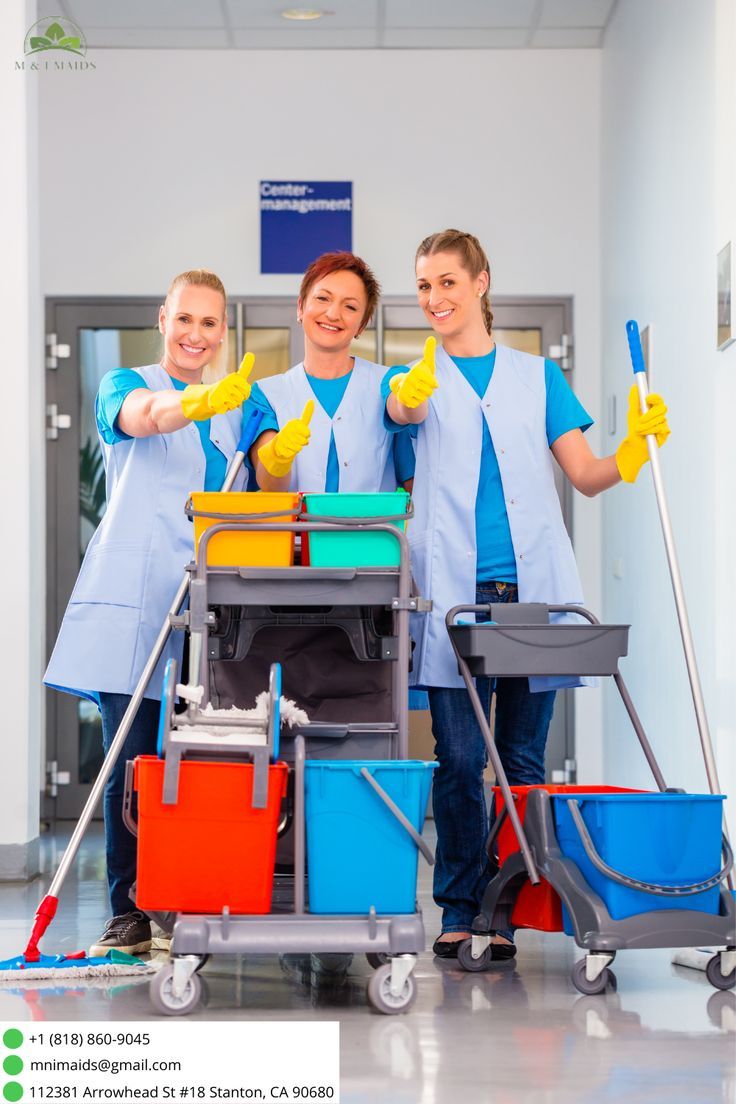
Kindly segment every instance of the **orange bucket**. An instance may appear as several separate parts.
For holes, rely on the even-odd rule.
[[[558,895],[549,883],[542,878],[537,886],[526,880],[518,894],[511,917],[511,922],[515,927],[546,931],[563,931],[562,904]],[[520,821],[524,824],[528,792],[534,789],[543,789],[550,793],[630,793],[639,791],[607,786],[552,784],[530,786],[510,786],[511,792],[516,797],[515,805]],[[506,818],[497,836],[499,868],[509,856],[520,850],[510,818]],[[501,815],[505,804],[500,787],[494,787],[496,817]]]
[[[205,516],[194,516],[195,557],[198,553],[199,542],[206,529],[217,524],[227,524],[227,519],[207,515],[209,510],[214,514],[245,514],[278,513],[278,516],[261,520],[264,524],[295,521],[300,509],[300,497],[298,493],[282,492],[194,492],[190,495],[193,510]],[[209,566],[250,566],[254,567],[275,566],[292,566],[294,556],[294,534],[290,532],[252,532],[233,531],[217,533],[207,545],[207,562]],[[233,521],[246,521],[246,518],[233,518]]]
[[[252,808],[253,764],[185,760],[180,763],[178,798],[176,805],[162,804],[164,761],[155,756],[140,756],[135,760],[134,787],[138,794],[138,830],[136,906],[144,910],[219,914],[226,905],[232,914],[262,914],[270,912],[278,826],[282,800],[286,792],[288,768],[284,762],[269,765],[267,808]]]

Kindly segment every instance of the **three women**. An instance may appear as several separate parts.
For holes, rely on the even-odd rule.
[[[668,432],[662,400],[652,395],[647,416],[631,410],[628,435],[615,456],[596,458],[582,435],[592,422],[553,363],[495,344],[489,298],[490,265],[477,239],[458,231],[445,231],[422,241],[416,259],[418,298],[431,327],[444,343],[438,349],[428,340],[422,360],[410,369],[386,369],[351,355],[350,344],[365,329],[378,300],[379,286],[365,263],[351,253],[327,254],[312,264],[302,280],[297,309],[305,334],[305,360],[286,373],[255,384],[249,398],[264,419],[249,458],[261,489],[372,491],[388,489],[413,478],[416,442],[415,517],[409,529],[414,573],[420,592],[433,598],[434,611],[418,623],[413,683],[428,689],[438,761],[433,800],[438,833],[435,897],[443,910],[442,934],[433,948],[442,957],[454,955],[459,940],[467,937],[490,873],[485,854],[487,823],[482,776],[486,761],[483,740],[456,670],[443,622],[446,610],[458,602],[533,601],[576,604],[583,596],[553,481],[552,454],[575,487],[589,496],[635,476],[647,456],[646,434],[655,432],[661,444]],[[247,377],[234,373],[214,385],[202,384],[202,374],[226,334],[224,289],[214,276],[200,272],[183,274],[173,283],[159,319],[166,350],[161,364],[109,374],[100,389],[96,410],[108,477],[108,511],[88,550],[46,677],[47,684],[99,699],[108,748],[192,548],[182,503],[191,489],[219,487],[239,437],[240,405],[250,394]],[[143,950],[151,934],[145,917],[131,909],[127,896],[135,871],[134,842],[123,827],[120,813],[123,759],[153,750],[160,681],[155,675],[106,796],[106,834],[113,920],[94,950]],[[487,705],[496,691],[496,742],[511,784],[544,781],[544,751],[556,687],[503,679],[479,687]],[[496,958],[514,954],[511,933],[502,933],[493,947]]]

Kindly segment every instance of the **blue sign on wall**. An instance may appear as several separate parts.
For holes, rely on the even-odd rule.
[[[352,182],[260,181],[261,240],[261,273],[302,273],[316,257],[327,251],[352,250]]]

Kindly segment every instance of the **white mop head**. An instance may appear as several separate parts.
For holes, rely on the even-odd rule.
[[[265,721],[268,717],[269,695],[268,691],[263,691],[257,696],[254,708],[245,710],[233,706],[228,709],[214,709],[210,703],[201,710],[203,716],[221,717],[234,720],[250,720]],[[290,728],[296,725],[306,725],[309,721],[307,713],[298,707],[295,702],[282,696],[280,700],[280,709],[282,722],[288,724]]]

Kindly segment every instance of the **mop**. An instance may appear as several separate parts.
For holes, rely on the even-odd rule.
[[[722,794],[720,786],[689,619],[662,475],[656,438],[651,434],[647,439],[650,463],[682,641],[709,789],[712,794]],[[648,392],[647,378],[637,321],[630,320],[626,325],[630,353],[642,414],[648,410],[647,398]],[[707,965],[717,951],[704,948],[683,948],[674,953],[672,959],[673,964],[684,966],[705,971]],[[729,875],[729,887],[733,893],[733,878]]]
[[[38,906],[28,944],[22,954],[0,962],[0,982],[11,981],[16,984],[26,979],[56,978],[73,979],[102,975],[111,976],[154,972],[158,966],[113,949],[101,957],[90,957],[83,950],[69,955],[43,955],[38,945],[56,914],[59,894],[114,765],[122,749],[149,682],[162,653],[170,632],[170,617],[178,614],[188,591],[189,577],[185,572],[113,741],[109,749],[47,893]],[[222,487],[223,492],[230,490],[240,469],[246,453],[255,438],[263,414],[255,409],[242,427],[240,440]],[[246,368],[247,353],[240,370]]]

